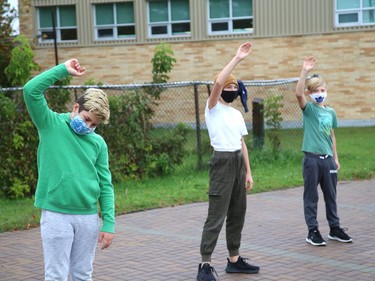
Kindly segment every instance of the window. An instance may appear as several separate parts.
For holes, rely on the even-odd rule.
[[[97,39],[107,40],[112,39],[122,39],[126,38],[135,39],[135,26],[134,13],[133,2],[121,2],[123,3],[118,3],[98,4],[94,5],[95,25],[95,35]]]
[[[253,26],[253,11],[252,0],[209,0],[208,3],[209,6],[208,11],[209,12],[208,21],[209,34],[228,33],[248,33],[252,32]]]
[[[190,35],[191,32],[190,27],[190,21],[189,0],[149,0],[148,3],[149,29],[149,37],[185,36]]]
[[[38,24],[39,42],[51,42],[54,40],[53,23],[54,21],[56,33],[56,42],[71,41],[77,41],[77,34],[76,13],[75,6],[68,6],[42,7],[38,8]]]
[[[336,16],[336,26],[349,26],[370,25],[375,25],[375,0],[336,0],[336,10],[335,8]]]

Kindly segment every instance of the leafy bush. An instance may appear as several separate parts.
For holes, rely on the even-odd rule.
[[[68,105],[71,101],[71,94],[70,90],[62,88],[50,88],[45,92],[45,96],[48,102],[49,107],[54,111],[57,112],[62,112],[71,111],[72,107]],[[72,80],[72,77],[68,76],[63,79],[56,81],[54,85],[57,86],[65,86],[69,85],[71,80]]]
[[[25,110],[23,103],[17,107],[13,100],[0,93],[0,117],[1,131],[7,133],[2,133],[0,137],[0,153],[2,161],[0,161],[0,191],[9,197],[22,197],[21,190],[25,196],[31,195],[35,189],[37,173],[36,160],[36,149],[38,142],[37,132],[28,115]],[[29,186],[29,189],[23,187],[26,185]]]
[[[152,84],[159,84],[168,82],[169,77],[168,74],[172,71],[174,63],[177,61],[174,57],[174,53],[169,44],[165,43],[160,43],[155,47],[154,51],[154,55],[151,60],[152,66]],[[144,86],[143,89],[147,93],[152,96],[156,99],[159,99],[160,95],[164,89],[162,86],[158,86]]]
[[[12,56],[9,65],[5,69],[5,73],[12,86],[17,86],[24,85],[28,80],[30,76],[32,71],[39,69],[38,65],[33,61],[34,54],[29,41],[27,37],[21,34],[21,35],[17,36],[14,41],[16,45],[11,52]]]
[[[151,176],[167,174],[173,170],[173,166],[182,162],[184,142],[186,142],[186,135],[188,130],[185,126],[180,125],[173,129],[170,129],[161,137],[151,133],[157,129],[153,128],[150,121],[154,113],[152,106],[154,103],[154,97],[143,90],[131,90],[124,92],[122,96],[109,97],[111,112],[110,124],[98,127],[97,131],[104,136],[109,148],[111,170],[115,181],[125,178],[141,178]]]
[[[8,0],[2,0],[0,3],[0,52],[0,87],[7,87],[11,86],[11,84],[3,70],[8,66],[12,56],[11,51],[14,45],[12,34],[13,30],[12,25],[13,21],[17,18],[17,13],[16,9],[11,7]]]
[[[173,64],[177,61],[176,60],[173,56],[174,54],[169,44],[165,43],[161,43],[156,46],[156,47],[154,51],[154,55],[151,61],[153,66],[152,70],[153,78],[153,83],[165,83],[168,81],[169,77],[167,73],[171,72],[173,68]]]
[[[281,148],[280,132],[282,127],[281,124],[283,120],[281,110],[283,107],[282,99],[283,101],[283,96],[279,95],[272,95],[263,101],[264,105],[264,116],[267,124],[269,128],[266,133],[268,138],[270,139],[271,145],[274,152],[280,152]]]

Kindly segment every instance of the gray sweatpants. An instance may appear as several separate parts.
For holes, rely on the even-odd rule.
[[[241,242],[241,234],[244,223],[246,211],[246,195],[245,182],[246,176],[243,156],[241,151],[233,152],[217,152],[215,151],[211,160],[210,167],[209,205],[207,218],[203,230],[200,249],[203,262],[211,262],[211,256],[217,243],[218,237],[222,228],[225,219],[226,217],[226,233],[227,247],[230,256],[234,256],[239,255],[239,250]]]
[[[41,235],[43,244],[43,248],[45,268],[45,280],[64,281],[68,280],[69,271],[73,281],[92,281],[93,264],[99,231],[99,226],[100,220],[97,214],[91,215],[71,215],[42,210],[41,221]]]
[[[319,183],[323,194],[325,203],[326,215],[327,220],[330,227],[336,227],[340,226],[339,218],[337,212],[336,194],[337,178],[337,167],[334,158],[330,156],[321,156],[305,153],[303,160],[303,167],[304,189],[303,199],[304,203],[304,215],[308,230],[319,227],[317,220],[318,199],[319,199],[317,187]]]

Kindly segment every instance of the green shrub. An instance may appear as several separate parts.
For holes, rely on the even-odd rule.
[[[176,61],[176,60],[173,56],[174,54],[169,44],[165,43],[161,43],[156,46],[156,47],[154,51],[154,55],[151,61],[152,65],[153,83],[165,83],[167,82],[169,78],[168,73],[172,71],[173,67],[173,65]]]
[[[16,199],[25,198],[29,193],[30,195],[30,186],[19,179],[17,178],[15,178],[13,184],[9,189],[7,192],[8,197],[11,199]]]
[[[71,97],[71,93],[69,89],[59,88],[50,88],[45,92],[45,96],[48,102],[49,107],[54,111],[57,112],[62,112],[71,111],[72,109]],[[72,79],[71,75],[60,80],[56,81],[54,85],[57,86],[65,86],[69,85]]]
[[[173,170],[173,166],[181,162],[183,155],[183,149],[188,129],[183,125],[176,126],[174,129],[168,129],[162,136],[152,133],[157,129],[153,128],[150,121],[154,113],[151,105],[155,104],[153,96],[142,90],[132,90],[128,91],[124,91],[123,95],[114,97],[109,97],[109,101],[111,110],[111,117],[109,125],[97,127],[98,132],[104,136],[109,148],[111,170],[115,181],[118,181],[124,178],[141,178],[152,176],[168,174]]]
[[[38,139],[35,127],[31,121],[29,116],[25,111],[25,107],[23,103],[17,107],[14,103],[14,101],[0,93],[0,117],[1,131],[7,133],[2,133],[0,139],[0,154],[2,161],[0,161],[0,191],[7,196],[21,198],[20,191],[24,192],[23,196],[30,196],[35,190],[37,173],[36,160],[36,148],[38,143]],[[31,188],[19,188],[25,185]]]
[[[17,36],[14,40],[14,42],[16,45],[11,52],[12,56],[9,65],[5,69],[4,73],[5,73],[12,86],[18,86],[23,85],[27,82],[30,77],[32,71],[39,69],[38,65],[33,61],[34,55],[33,51],[30,44],[29,39],[25,36],[21,34]]]
[[[282,99],[283,101],[283,96],[279,95],[272,95],[263,101],[264,105],[264,117],[267,124],[269,128],[266,132],[266,134],[270,141],[272,148],[274,152],[278,152],[281,150],[281,146],[280,133],[282,128],[281,124],[283,120],[281,110],[283,107]]]

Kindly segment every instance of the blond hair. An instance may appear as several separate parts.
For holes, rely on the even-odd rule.
[[[313,77],[307,80],[305,84],[306,89],[310,92],[312,93],[316,92],[319,87],[325,85],[326,85],[326,83],[322,77],[318,76],[313,76]]]
[[[90,88],[85,91],[85,93],[78,99],[77,103],[79,104],[79,112],[85,110],[93,113],[97,117],[99,122],[106,124],[109,122],[110,113],[109,104],[107,96],[105,92],[99,89],[94,88]]]

